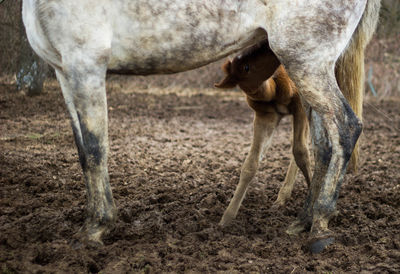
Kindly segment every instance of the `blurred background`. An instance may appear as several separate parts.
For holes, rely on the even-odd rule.
[[[400,97],[400,0],[382,0],[381,18],[376,34],[367,49],[365,70],[367,82],[365,86],[367,98],[373,94],[371,89],[375,89],[378,98],[393,97]],[[43,70],[46,77],[40,80],[45,82],[54,80],[54,74],[51,70],[47,71],[32,53],[27,43],[21,19],[21,0],[5,0],[0,6],[0,83],[14,84],[20,88],[24,87],[24,81],[29,81],[22,74],[30,70]],[[220,80],[222,76],[220,68],[223,60],[199,69],[172,75],[150,76],[110,76],[111,82],[122,88],[128,88],[137,91],[155,90],[167,92],[192,92],[199,89],[203,90],[212,89],[214,83]],[[40,93],[40,87],[35,87],[31,94]]]

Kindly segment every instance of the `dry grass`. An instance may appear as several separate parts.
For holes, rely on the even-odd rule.
[[[375,39],[369,44],[366,54],[366,63],[365,67],[366,73],[366,79],[368,82],[369,70],[372,70],[372,77],[371,81],[378,94],[378,98],[382,98],[390,96],[393,97],[400,97],[400,46],[399,37],[395,37]],[[366,86],[366,92],[368,97],[372,94],[367,83]]]

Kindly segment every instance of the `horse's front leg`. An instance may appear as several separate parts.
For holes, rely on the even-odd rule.
[[[256,112],[254,120],[254,133],[250,151],[241,169],[240,180],[233,197],[231,200],[229,205],[225,211],[223,216],[220,222],[220,226],[226,226],[235,218],[251,181],[255,175],[265,150],[270,144],[272,135],[281,118],[281,115],[277,113],[266,113]]]
[[[77,235],[83,242],[102,243],[101,238],[104,232],[108,231],[116,218],[116,208],[114,203],[110,186],[107,166],[108,150],[108,128],[107,107],[105,85],[105,74],[106,72],[104,64],[95,64],[89,68],[81,64],[69,67],[63,71],[57,70],[57,77],[61,85],[63,94],[65,100],[70,114],[72,127],[87,190],[87,213],[86,220],[83,227]]]

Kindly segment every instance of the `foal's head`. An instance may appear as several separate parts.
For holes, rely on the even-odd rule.
[[[252,92],[258,88],[262,83],[264,81],[271,77],[279,66],[280,62],[269,46],[267,39],[247,49],[235,57],[232,61],[228,60],[221,68],[225,72],[226,76],[221,82],[214,86],[218,88],[232,88],[238,85],[244,92]]]

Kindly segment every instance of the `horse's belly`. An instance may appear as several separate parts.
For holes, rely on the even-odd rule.
[[[172,73],[189,70],[212,62],[220,59],[244,47],[256,43],[262,37],[255,32],[240,40],[234,40],[218,41],[207,43],[196,43],[203,38],[197,37],[193,37],[193,39],[183,39],[179,42],[170,40],[156,39],[158,37],[151,37],[150,40],[158,41],[156,47],[151,46],[145,47],[146,42],[134,44],[130,48],[113,47],[111,56],[108,67],[109,70],[114,72],[127,73],[142,75],[162,73]],[[147,40],[148,38],[142,39]]]
[[[255,42],[266,36],[262,28],[261,20],[265,20],[265,15],[261,16],[260,7],[256,8],[252,0],[247,1],[247,5],[243,7],[239,1],[227,1],[221,6],[225,2],[196,0],[186,1],[154,1],[150,0],[144,1],[120,1],[117,9],[121,11],[113,20],[113,36],[111,54],[108,69],[113,72],[138,74],[142,75],[160,73],[171,73],[183,71],[201,66],[224,57],[229,54]]]

